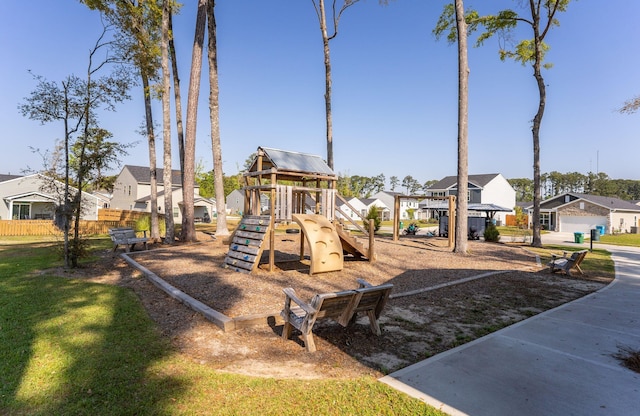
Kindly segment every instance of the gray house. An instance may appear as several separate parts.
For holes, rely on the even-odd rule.
[[[540,217],[541,224],[545,229],[562,232],[580,232],[589,233],[590,229],[598,228],[606,233],[617,232],[637,232],[640,222],[640,206],[628,201],[622,200],[617,198],[575,193],[566,193],[540,202]],[[529,205],[528,210],[531,216],[533,207]]]
[[[40,174],[27,175],[29,176],[0,175],[0,219],[14,219],[18,220],[37,219],[53,219],[56,208],[62,204],[64,193],[64,184],[58,180],[52,179]],[[103,204],[96,196],[82,192],[82,202],[83,210],[81,220],[98,220],[98,210]],[[72,193],[78,192],[76,188],[71,188]]]
[[[113,196],[110,203],[112,209],[141,211],[150,213],[151,207],[151,173],[148,167],[125,165],[118,176],[114,185]],[[171,189],[173,206],[171,215],[173,215],[175,221],[182,221],[182,204],[183,198],[181,180],[181,174],[179,170],[172,170],[172,185]],[[212,219],[217,208],[214,200],[201,197],[199,193],[199,186],[194,184],[194,213],[197,220],[208,216]],[[157,169],[157,200],[159,213],[164,213],[164,200],[165,194],[168,190],[164,190],[163,179],[164,169]]]

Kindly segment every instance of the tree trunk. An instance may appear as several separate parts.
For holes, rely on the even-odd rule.
[[[149,88],[149,80],[147,75],[142,70],[142,79],[145,108],[145,115],[146,131],[148,140],[149,156],[150,186],[150,211],[151,224],[150,237],[152,241],[159,241],[160,237],[158,219],[157,188],[157,176],[156,155],[155,138],[151,105],[151,100]]]
[[[456,201],[456,216],[455,239],[454,252],[466,254],[467,250],[468,228],[468,203],[467,199],[468,189],[468,81],[469,73],[467,47],[467,27],[464,16],[464,9],[463,0],[455,0],[456,22],[458,38],[458,74],[459,78],[458,89],[459,96],[458,107],[458,160],[457,179],[458,193]]]
[[[546,103],[546,90],[541,71],[542,55],[540,31],[539,24],[540,20],[539,11],[531,5],[534,36],[534,48],[535,58],[533,66],[534,72],[534,76],[536,80],[539,92],[539,104],[538,109],[533,121],[532,131],[533,143],[533,168],[534,190],[533,213],[532,219],[533,225],[533,232],[532,247],[542,247],[541,234],[540,214],[541,194],[540,152],[540,143],[539,134]]]
[[[330,53],[329,40],[328,36],[324,0],[318,0],[320,27],[322,35],[325,71],[325,100],[326,122],[327,157],[327,164],[332,169],[334,168],[333,153],[332,117],[331,103],[332,89],[331,72]]]
[[[170,113],[170,91],[171,87],[170,82],[169,55],[169,14],[171,13],[168,2],[170,0],[163,0],[162,23],[161,63],[162,83],[163,139],[163,164],[164,168],[163,175],[164,189],[165,221],[166,229],[164,242],[172,245],[175,241],[175,235],[173,215],[172,186],[171,122]]]
[[[179,158],[181,177],[181,185],[184,190],[185,183],[184,163],[185,155],[185,143],[181,103],[180,80],[178,71],[177,60],[173,35],[169,39],[169,51],[172,67],[174,90],[175,109],[176,117],[176,126],[179,151]],[[169,30],[172,35],[173,33],[172,18],[172,12],[169,15]],[[182,215],[182,230],[187,228],[186,216]]]
[[[169,53],[171,61],[173,78],[175,107],[178,143],[179,149],[180,169],[182,176],[182,186],[184,186],[184,133],[182,115],[180,84],[180,80],[178,71],[177,60],[173,35],[169,39]],[[170,34],[173,34],[172,20],[172,12],[169,15],[169,30]]]
[[[213,161],[215,194],[217,215],[216,224],[216,236],[224,236],[229,235],[226,216],[226,205],[224,191],[224,184],[222,158],[221,141],[219,123],[219,91],[217,57],[217,44],[216,25],[214,8],[215,6],[215,0],[209,0],[209,4],[207,8],[208,26],[208,53],[210,94],[209,99]]]
[[[207,11],[206,13],[207,0],[199,0],[197,14],[190,75],[190,79],[187,103],[187,112],[185,146],[184,175],[183,198],[183,216],[185,216],[183,221],[182,240],[188,242],[192,242],[196,241],[194,218],[194,193],[195,171],[195,151],[197,118],[198,102],[200,86],[200,79],[202,67],[202,58],[205,30]]]

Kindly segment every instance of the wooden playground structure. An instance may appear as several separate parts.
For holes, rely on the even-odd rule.
[[[454,195],[437,197],[420,195],[395,195],[394,202],[394,213],[393,236],[393,241],[398,241],[399,237],[400,207],[400,201],[403,199],[428,200],[444,200],[448,201],[448,210],[450,214],[448,219],[449,223],[448,226],[449,230],[455,230],[456,202],[456,198]],[[448,246],[453,248],[455,239],[454,236],[455,232],[450,232],[448,235]]]
[[[310,250],[310,274],[342,270],[345,253],[371,261],[375,260],[373,222],[371,220],[369,229],[365,229],[337,206],[336,198],[357,213],[336,191],[337,176],[319,156],[267,148],[259,147],[255,158],[248,171],[243,174],[245,195],[243,217],[231,238],[230,249],[223,266],[240,272],[249,273],[258,267],[267,239],[269,250],[269,272],[275,271],[275,228],[278,223],[298,223],[302,234],[300,242],[300,260],[304,259],[305,240]],[[352,226],[362,232],[368,239],[368,248],[361,243],[344,227],[343,220],[349,221]],[[335,213],[341,214],[339,220]]]

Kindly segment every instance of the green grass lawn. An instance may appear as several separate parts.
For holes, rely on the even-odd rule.
[[[600,235],[600,243],[605,244],[609,244],[625,246],[633,246],[640,247],[640,234],[620,234],[612,235],[610,234]]]
[[[438,411],[394,390],[372,378],[338,381],[325,380],[305,381],[268,379],[218,373],[205,365],[200,365],[174,351],[160,335],[133,292],[117,286],[96,284],[40,272],[61,265],[55,242],[34,243],[3,241],[0,245],[0,415],[167,415],[180,414],[275,415],[288,414],[313,415],[439,415]],[[110,247],[110,240],[92,240],[92,247]]]

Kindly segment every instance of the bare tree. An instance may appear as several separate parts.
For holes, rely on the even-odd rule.
[[[209,98],[212,151],[213,157],[214,181],[217,215],[216,226],[216,236],[224,236],[229,234],[226,218],[226,206],[224,188],[224,179],[223,175],[221,141],[219,123],[219,89],[218,76],[217,53],[217,44],[216,25],[214,8],[215,6],[215,0],[209,0],[209,5],[207,9],[208,31],[208,53],[210,93]]]
[[[163,165],[164,205],[165,221],[166,229],[164,242],[172,245],[175,241],[175,233],[173,215],[173,202],[172,193],[173,189],[172,184],[173,180],[171,142],[170,92],[171,88],[169,61],[169,41],[170,33],[169,22],[171,11],[170,4],[170,0],[163,0],[162,15],[161,59],[162,87],[161,95],[162,99],[163,125]]]
[[[108,29],[105,27],[94,47],[90,50],[86,75],[84,80],[76,76],[69,76],[59,84],[54,82],[45,81],[43,77],[36,77],[38,84],[36,88],[19,108],[23,115],[43,123],[61,121],[64,126],[64,189],[62,201],[57,217],[57,223],[64,231],[64,259],[65,267],[77,267],[84,248],[79,233],[79,223],[83,209],[82,202],[82,190],[91,171],[109,160],[109,146],[102,146],[99,156],[93,157],[91,146],[99,142],[99,136],[105,137],[105,131],[97,128],[97,117],[96,113],[97,109],[114,110],[115,104],[129,98],[126,92],[130,86],[130,79],[125,71],[115,71],[110,75],[95,79],[94,75],[104,66],[113,62],[108,55],[96,64],[94,60],[99,50],[109,44],[102,41]],[[72,165],[75,175],[77,190],[73,191],[70,188]],[[69,240],[72,220],[75,220],[73,239]],[[117,152],[118,146],[110,146],[111,151]],[[78,138],[74,137],[77,132],[81,132]]]
[[[187,109],[185,143],[183,201],[183,214],[184,218],[181,239],[188,242],[196,241],[194,218],[194,193],[195,171],[195,153],[198,101],[200,89],[200,80],[202,68],[202,61],[207,11],[206,11],[208,0],[198,0],[197,12],[190,75],[190,79],[187,102]]]
[[[455,0],[455,10],[457,34],[458,52],[458,158],[457,174],[458,192],[456,202],[456,214],[455,241],[454,252],[459,253],[467,253],[468,213],[468,203],[467,199],[468,187],[468,82],[469,74],[467,40],[467,25],[465,19],[463,0]]]
[[[330,49],[329,42],[337,36],[338,32],[338,25],[341,17],[345,10],[360,0],[342,0],[341,7],[337,8],[337,0],[332,1],[331,15],[332,29],[331,36],[328,32],[327,20],[325,4],[325,0],[311,0],[316,11],[320,25],[320,29],[322,35],[324,58],[325,74],[325,100],[326,122],[327,160],[328,166],[332,169],[334,168],[333,147],[332,114],[331,104],[332,92],[331,62],[330,57]]]

